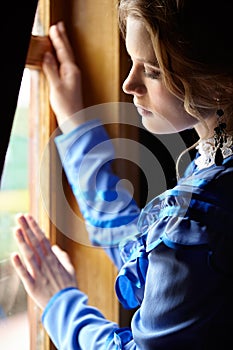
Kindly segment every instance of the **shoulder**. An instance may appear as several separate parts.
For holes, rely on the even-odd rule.
[[[154,205],[150,211],[156,219],[150,227],[148,231],[148,246],[152,249],[161,242],[165,242],[172,247],[176,245],[197,245],[208,244],[210,232],[233,232],[233,226],[232,214],[233,206],[233,158],[230,159],[221,166],[214,166],[204,170],[196,172],[184,178],[172,189],[166,191],[154,200]]]
[[[224,160],[223,164],[219,166],[212,165],[214,166],[200,170],[195,170],[190,174],[181,179],[178,185],[179,188],[182,188],[196,196],[200,198],[206,197],[206,201],[213,201],[213,203],[220,206],[224,206],[228,207],[233,205],[232,197],[233,193],[233,155]]]

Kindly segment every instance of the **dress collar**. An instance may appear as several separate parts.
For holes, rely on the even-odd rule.
[[[198,170],[204,169],[209,167],[215,164],[215,156],[217,148],[215,145],[215,140],[213,136],[212,138],[201,140],[196,148],[199,154],[194,161],[196,165]],[[232,135],[228,135],[223,143],[223,145],[221,148],[223,159],[227,158],[233,154],[233,137]]]

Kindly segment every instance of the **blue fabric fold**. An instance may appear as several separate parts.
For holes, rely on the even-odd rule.
[[[146,251],[145,245],[141,237],[140,239],[142,245],[132,254],[130,259],[125,263],[123,267],[120,271],[116,279],[115,286],[115,290],[119,300],[123,306],[127,309],[132,309],[138,307],[141,303],[143,299],[144,293],[144,289],[148,264],[148,254]]]

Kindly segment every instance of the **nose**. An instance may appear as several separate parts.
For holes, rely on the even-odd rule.
[[[147,90],[140,72],[135,69],[132,67],[129,73],[122,86],[123,91],[127,94],[129,94],[137,96],[143,96],[146,92]]]

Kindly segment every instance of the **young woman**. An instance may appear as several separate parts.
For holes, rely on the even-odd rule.
[[[50,34],[60,66],[51,54],[46,53],[43,68],[50,84],[51,102],[63,135],[58,136],[55,141],[66,173],[87,224],[92,242],[104,247],[119,269],[119,274],[116,281],[116,294],[125,308],[136,308],[130,328],[122,328],[105,318],[97,309],[87,305],[87,296],[78,289],[74,270],[67,255],[57,247],[52,247],[31,215],[19,217],[16,236],[22,256],[14,254],[12,261],[28,293],[43,310],[42,320],[45,328],[58,349],[140,349],[144,350],[161,349],[221,349],[231,340],[232,322],[232,309],[233,185],[233,124],[233,55],[231,49],[231,21],[232,5],[228,1],[136,0],[121,0],[119,4],[120,25],[132,63],[132,68],[123,85],[124,92],[133,95],[134,103],[146,128],[153,133],[173,133],[194,127],[199,136],[197,155],[175,187],[152,200],[141,212],[127,191],[122,190],[125,204],[120,202],[114,214],[106,206],[105,198],[114,196],[118,179],[111,171],[108,160],[111,156],[112,148],[108,147],[100,152],[97,146],[101,143],[111,144],[100,120],[85,120],[85,115],[76,113],[82,109],[81,74],[77,66],[62,23],[52,26]],[[97,189],[104,195],[102,201],[94,194],[92,185],[98,171]],[[115,244],[133,233],[136,238],[121,247]],[[90,151],[96,162],[86,156]],[[85,171],[81,165],[85,159]]]

